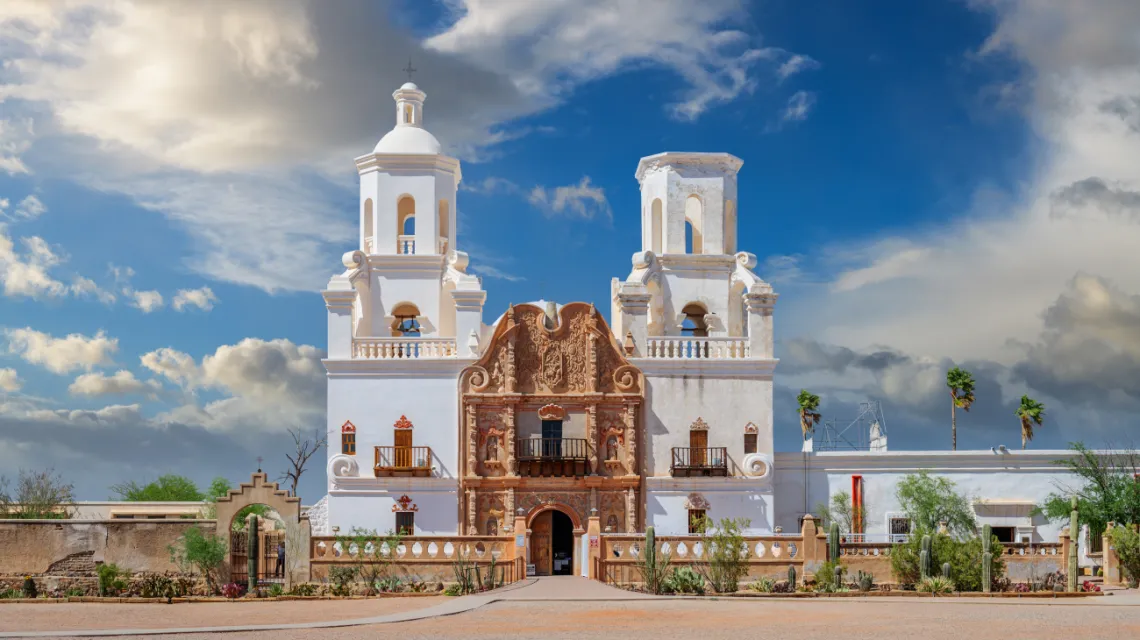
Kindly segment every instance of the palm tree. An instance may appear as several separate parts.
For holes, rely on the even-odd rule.
[[[1026,395],[1022,395],[1020,405],[1014,413],[1019,417],[1021,425],[1022,445],[1022,449],[1025,451],[1028,441],[1032,440],[1034,433],[1034,424],[1038,425],[1042,425],[1045,415],[1045,405],[1033,399]]]
[[[801,390],[797,398],[799,406],[799,414],[804,440],[807,440],[813,431],[815,425],[819,422],[821,417],[817,410],[820,403],[820,397],[805,390]]]
[[[948,370],[946,383],[952,398],[952,450],[956,450],[957,439],[956,434],[956,409],[961,408],[967,412],[975,401],[974,390],[975,381],[970,373],[958,367]]]

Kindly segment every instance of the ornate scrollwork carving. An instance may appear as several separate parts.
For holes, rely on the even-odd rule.
[[[614,384],[619,391],[625,393],[635,392],[637,390],[640,373],[638,369],[632,365],[622,365],[615,369],[613,375]]]
[[[337,454],[331,458],[328,464],[328,475],[335,478],[360,477],[358,463],[355,457],[342,454]]]
[[[491,381],[491,377],[485,368],[475,365],[468,369],[466,386],[468,391],[473,392],[481,392],[485,390]]]

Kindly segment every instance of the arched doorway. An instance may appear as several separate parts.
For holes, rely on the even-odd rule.
[[[575,526],[571,517],[559,509],[553,508],[538,512],[531,521],[531,561],[534,565],[536,575],[544,576],[555,575],[575,575]]]

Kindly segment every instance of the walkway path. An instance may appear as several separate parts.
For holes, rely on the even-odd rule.
[[[499,602],[521,608],[532,602],[559,601],[601,602],[612,603],[681,600],[685,601],[681,607],[695,606],[701,602],[717,602],[718,607],[728,606],[732,603],[751,603],[749,610],[756,614],[757,600],[740,598],[700,599],[680,597],[658,597],[616,589],[588,579],[577,577],[550,577],[530,579],[489,593],[455,598],[438,605],[416,610],[362,618],[296,623],[202,627],[9,632],[0,630],[0,638],[93,637],[189,634],[324,629],[417,621],[468,612]],[[1088,606],[1125,606],[1140,607],[1140,592],[1128,591],[1108,597],[1089,599],[1036,600],[960,598],[950,597],[914,603],[920,605],[958,606],[1013,605],[1023,612],[1025,607]],[[880,605],[899,605],[908,602],[892,598],[850,598],[836,599],[766,600],[776,608],[817,604],[829,604],[847,608],[856,602],[874,602]],[[48,608],[55,605],[34,605]],[[120,605],[101,605],[111,607]]]
[[[417,610],[371,617],[314,622],[204,627],[48,631],[0,632],[0,638],[89,637],[101,637],[201,633],[216,633],[328,628],[415,621],[467,612],[495,602],[515,600],[528,601],[555,600],[610,601],[652,599],[652,596],[624,591],[604,585],[597,581],[579,577],[551,577],[547,578],[534,578],[487,593],[455,598],[439,605]]]

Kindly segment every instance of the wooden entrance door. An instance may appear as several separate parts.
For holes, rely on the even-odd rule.
[[[535,516],[531,524],[531,561],[535,566],[536,575],[543,575],[547,576],[552,574],[552,511],[545,511]]]
[[[398,468],[412,468],[412,431],[409,429],[401,429],[394,432],[394,466]]]
[[[694,467],[704,467],[707,463],[708,432],[703,430],[697,430],[695,431],[690,431],[690,465]]]

